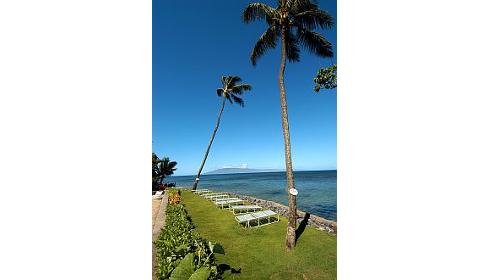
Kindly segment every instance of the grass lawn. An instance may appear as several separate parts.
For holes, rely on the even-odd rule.
[[[226,264],[237,270],[241,269],[239,273],[233,274],[227,279],[336,279],[336,237],[308,226],[301,235],[293,252],[287,252],[285,248],[285,240],[287,221],[284,217],[277,223],[261,227],[248,229],[241,226],[235,221],[233,213],[228,210],[218,208],[211,202],[189,191],[182,191],[182,201],[196,228],[200,235],[211,242],[220,244],[224,247],[225,255],[215,254],[218,264]]]

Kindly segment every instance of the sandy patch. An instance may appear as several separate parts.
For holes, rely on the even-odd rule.
[[[161,201],[161,199],[153,199],[152,202],[152,229],[153,229],[158,212],[160,207]]]

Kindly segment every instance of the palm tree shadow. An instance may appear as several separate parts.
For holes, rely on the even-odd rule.
[[[295,241],[297,242],[297,241],[304,231],[308,222],[310,215],[310,213],[306,213],[305,216],[301,222],[299,226],[296,230],[296,237]]]
[[[226,274],[240,274],[241,272],[241,268],[236,269],[231,267],[230,265],[226,264],[221,264],[219,265],[218,266],[218,274],[222,276],[223,276]]]

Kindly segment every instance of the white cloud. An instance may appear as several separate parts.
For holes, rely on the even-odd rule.
[[[239,165],[225,165],[221,167],[223,168],[248,168],[248,164],[247,163],[243,163]]]

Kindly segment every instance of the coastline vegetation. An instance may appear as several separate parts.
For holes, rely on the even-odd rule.
[[[192,279],[196,280],[209,279],[219,279],[218,267],[215,262],[214,252],[215,244],[209,242],[204,239],[194,230],[186,211],[180,201],[180,194],[176,191],[172,191],[170,195],[172,199],[168,205],[166,211],[166,226],[162,230],[155,242],[156,251],[157,273],[158,279],[170,279],[174,280],[181,279]]]

